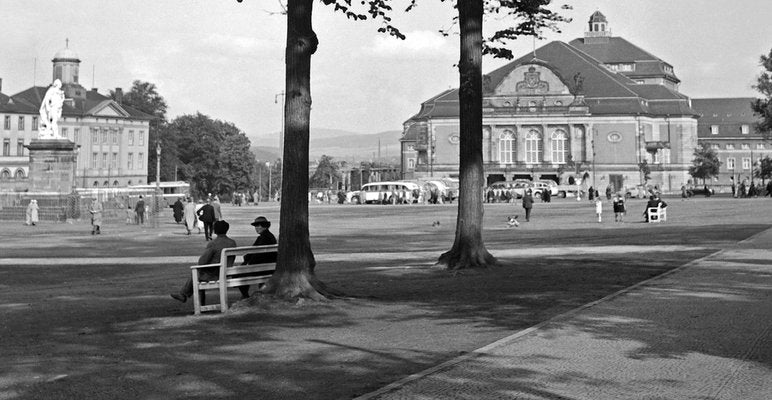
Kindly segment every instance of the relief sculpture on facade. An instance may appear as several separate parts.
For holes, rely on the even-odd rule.
[[[535,92],[540,93],[545,93],[549,91],[549,83],[540,79],[541,72],[537,72],[535,67],[529,67],[527,71],[524,74],[524,80],[516,83],[516,92],[527,92],[531,93]]]

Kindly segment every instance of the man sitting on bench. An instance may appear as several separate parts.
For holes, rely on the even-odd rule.
[[[229,225],[225,220],[217,221],[213,224],[213,230],[217,237],[208,243],[204,252],[198,260],[198,265],[215,264],[219,264],[222,250],[226,248],[230,248],[237,247],[236,242],[227,236]],[[186,302],[187,298],[193,296],[193,283],[190,276],[187,281],[179,293],[173,293],[169,295],[180,302]],[[204,268],[200,269],[199,274],[199,281],[217,281],[219,278],[219,265],[218,267]],[[201,303],[204,304],[205,296],[204,291],[200,291],[201,299]],[[227,264],[232,265],[233,261],[229,259]]]
[[[264,216],[259,216],[250,224],[255,227],[257,237],[252,246],[257,246],[277,244],[277,241],[273,233],[269,231],[271,224]],[[244,261],[242,265],[247,265],[269,263],[275,263],[277,258],[277,252],[269,252],[271,253],[249,254],[244,257]],[[249,285],[238,287],[242,295],[242,298],[249,298]],[[233,277],[246,276],[252,276],[252,274],[240,274]]]

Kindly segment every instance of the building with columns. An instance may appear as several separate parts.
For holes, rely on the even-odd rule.
[[[80,147],[77,159],[76,182],[77,187],[125,187],[131,185],[147,183],[148,135],[150,121],[153,117],[121,103],[122,89],[116,88],[116,99],[98,93],[96,88],[85,89],[79,81],[79,66],[81,61],[76,53],[67,46],[54,55],[52,80],[61,79],[65,100],[59,125],[60,135],[72,141]],[[48,87],[34,86],[10,96],[2,94],[2,80],[0,80],[0,120],[4,121],[0,134],[3,144],[0,156],[0,190],[24,191],[28,186],[29,170],[29,155],[26,146],[38,136],[39,118],[39,109]]]
[[[651,172],[648,183],[666,191],[676,190],[691,179],[688,173],[698,141],[698,113],[692,108],[690,99],[678,91],[679,81],[671,65],[620,37],[611,36],[607,19],[598,11],[590,17],[585,36],[568,42],[553,41],[485,75],[483,79],[483,152],[484,172],[487,184],[502,180],[525,179],[550,179],[562,183],[580,182],[599,188],[611,186],[616,190],[644,183],[641,164],[646,163]],[[458,89],[449,89],[423,102],[419,112],[404,123],[401,145],[403,179],[415,179],[430,176],[458,176],[459,150],[459,118]]]

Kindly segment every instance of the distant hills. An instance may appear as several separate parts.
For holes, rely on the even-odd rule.
[[[399,138],[403,132],[395,130],[369,134],[333,129],[312,129],[310,136],[310,142],[309,155],[311,160],[317,159],[324,155],[330,156],[337,160],[344,160],[354,164],[362,161],[379,160],[385,162],[399,162],[400,152]],[[270,136],[250,137],[253,145],[251,149],[258,160],[267,161],[279,158],[279,132]]]

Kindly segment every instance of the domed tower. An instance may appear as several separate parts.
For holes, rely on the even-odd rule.
[[[79,65],[81,61],[78,56],[73,50],[69,49],[69,39],[67,39],[65,48],[57,52],[52,60],[53,64],[53,80],[58,79],[62,82],[64,92],[67,98],[81,98],[85,97],[85,89],[79,84]]]
[[[588,31],[585,32],[585,44],[602,43],[608,43],[611,33],[608,27],[608,22],[605,16],[599,11],[595,11],[590,17],[588,23]]]

